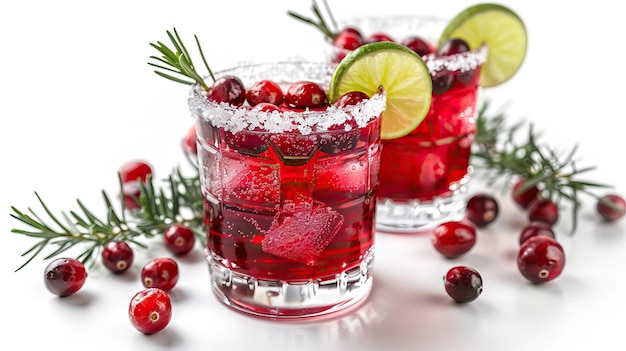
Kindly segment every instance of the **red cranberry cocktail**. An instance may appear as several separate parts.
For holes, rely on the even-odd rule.
[[[356,94],[348,96],[329,106],[324,89],[330,68],[322,63],[289,63],[253,64],[219,72],[220,76],[241,81],[246,98],[233,104],[218,102],[197,86],[190,91],[189,105],[192,115],[197,121],[198,146],[207,233],[207,256],[214,293],[227,305],[250,314],[277,319],[315,317],[343,309],[363,299],[371,289],[376,198],[380,153],[380,115],[386,106],[384,92],[369,97]],[[219,94],[221,89],[212,88],[213,94]]]
[[[350,20],[348,26],[336,37],[331,60],[336,63],[342,60],[348,52],[365,43],[377,41],[396,41],[416,51],[426,63],[432,78],[432,98],[429,112],[424,120],[409,134],[399,138],[382,140],[382,146],[378,196],[377,229],[395,232],[409,232],[430,229],[444,221],[459,219],[464,216],[466,204],[465,196],[470,175],[469,157],[476,129],[478,93],[480,70],[487,57],[487,50],[485,46],[473,51],[461,40],[450,40],[437,49],[434,42],[447,22],[433,18],[409,16],[381,18],[365,18]]]

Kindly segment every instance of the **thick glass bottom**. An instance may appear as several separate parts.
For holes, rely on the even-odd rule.
[[[450,192],[446,196],[435,197],[426,201],[414,200],[406,202],[398,202],[388,198],[379,198],[377,202],[376,227],[377,231],[396,233],[407,233],[427,231],[432,229],[442,223],[449,221],[457,221],[463,219],[466,213],[467,197],[468,190],[467,185],[470,178],[471,169],[466,176],[458,182],[451,184],[449,188]]]
[[[220,258],[211,251],[207,251],[206,257],[208,262],[212,288],[217,297],[226,305],[238,311],[260,317],[275,319],[306,319],[326,316],[344,311],[350,307],[354,307],[368,296],[372,285],[373,247],[365,256],[359,266],[339,272],[338,274],[305,281],[291,281],[258,279],[252,276],[236,272],[222,264]]]

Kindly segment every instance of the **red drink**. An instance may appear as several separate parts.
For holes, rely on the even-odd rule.
[[[478,79],[480,72],[480,66],[478,66],[463,77],[459,71],[441,73],[440,77],[451,76],[454,81],[450,89],[440,94],[433,91],[430,109],[426,117],[415,130],[408,135],[397,139],[383,140],[383,151],[381,161],[379,197],[392,199],[398,202],[408,202],[414,200],[425,202],[431,201],[436,197],[449,196],[461,186],[468,173],[470,150],[476,130],[475,123],[478,92]],[[436,59],[426,57],[426,63],[430,59]]]
[[[340,310],[364,298],[370,290],[374,235],[375,196],[378,186],[380,113],[384,108],[384,95],[378,95],[359,104],[365,112],[349,112],[332,109],[320,111],[255,112],[246,107],[235,108],[208,102],[199,90],[193,90],[190,105],[193,115],[197,117],[199,152],[207,229],[207,254],[214,291],[228,305],[248,313],[275,318],[298,318],[316,316]],[[310,80],[327,78],[327,68],[320,64],[295,70],[282,63],[278,65],[251,67],[232,72],[245,81],[274,78],[270,75],[307,72]],[[237,127],[242,120],[249,124],[245,128]],[[298,126],[285,128],[292,123]]]
[[[395,139],[382,140],[383,150],[381,156],[378,229],[396,232],[427,230],[445,221],[458,220],[465,215],[467,184],[470,178],[470,163],[471,147],[475,136],[479,87],[478,83],[481,66],[486,58],[486,46],[476,50],[439,58],[432,54],[423,57],[430,71],[433,82],[433,90],[430,108],[426,118],[409,135]]]
[[[457,220],[464,216],[466,204],[465,196],[470,175],[470,152],[476,130],[475,126],[479,87],[478,83],[481,66],[486,60],[488,48],[484,47],[471,51],[466,47],[449,46],[447,53],[438,52],[434,44],[448,21],[430,17],[408,16],[354,18],[339,28],[351,27],[360,31],[364,43],[376,36],[381,36],[400,43],[418,52],[428,67],[432,78],[433,88],[430,109],[425,119],[408,135],[394,139],[382,140],[381,164],[380,169],[376,228],[383,231],[400,232],[412,232],[431,229],[444,221]],[[335,46],[330,58],[331,62],[337,63],[350,52],[347,48]],[[420,39],[421,46],[416,45],[416,38]]]

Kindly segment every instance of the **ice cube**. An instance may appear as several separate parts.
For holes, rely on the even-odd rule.
[[[268,253],[312,266],[340,229],[344,221],[343,216],[330,207],[323,206],[311,209],[304,206],[298,211],[286,215],[279,212],[262,242],[262,250]]]
[[[222,175],[223,197],[228,202],[244,204],[254,204],[272,207],[279,201],[280,186],[279,179],[279,165],[275,162],[261,158],[244,156],[234,152],[228,152],[224,151],[222,154]]]

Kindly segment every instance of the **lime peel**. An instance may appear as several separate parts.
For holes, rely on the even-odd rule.
[[[448,39],[457,38],[465,40],[471,49],[475,49],[484,44],[488,47],[489,53],[487,60],[482,67],[479,84],[483,87],[489,87],[498,85],[510,79],[519,69],[525,58],[527,47],[527,34],[525,26],[520,17],[509,8],[502,5],[491,3],[483,3],[466,8],[450,21],[440,37],[439,46]]]
[[[407,135],[417,127],[425,117],[430,107],[432,87],[432,81],[427,67],[421,57],[411,50],[399,44],[390,42],[378,42],[363,45],[352,52],[338,65],[331,79],[329,90],[329,99],[334,102],[342,95],[351,91],[360,91],[370,96],[377,92],[380,86],[385,90],[387,103],[386,108],[382,114],[381,139],[393,139]]]

